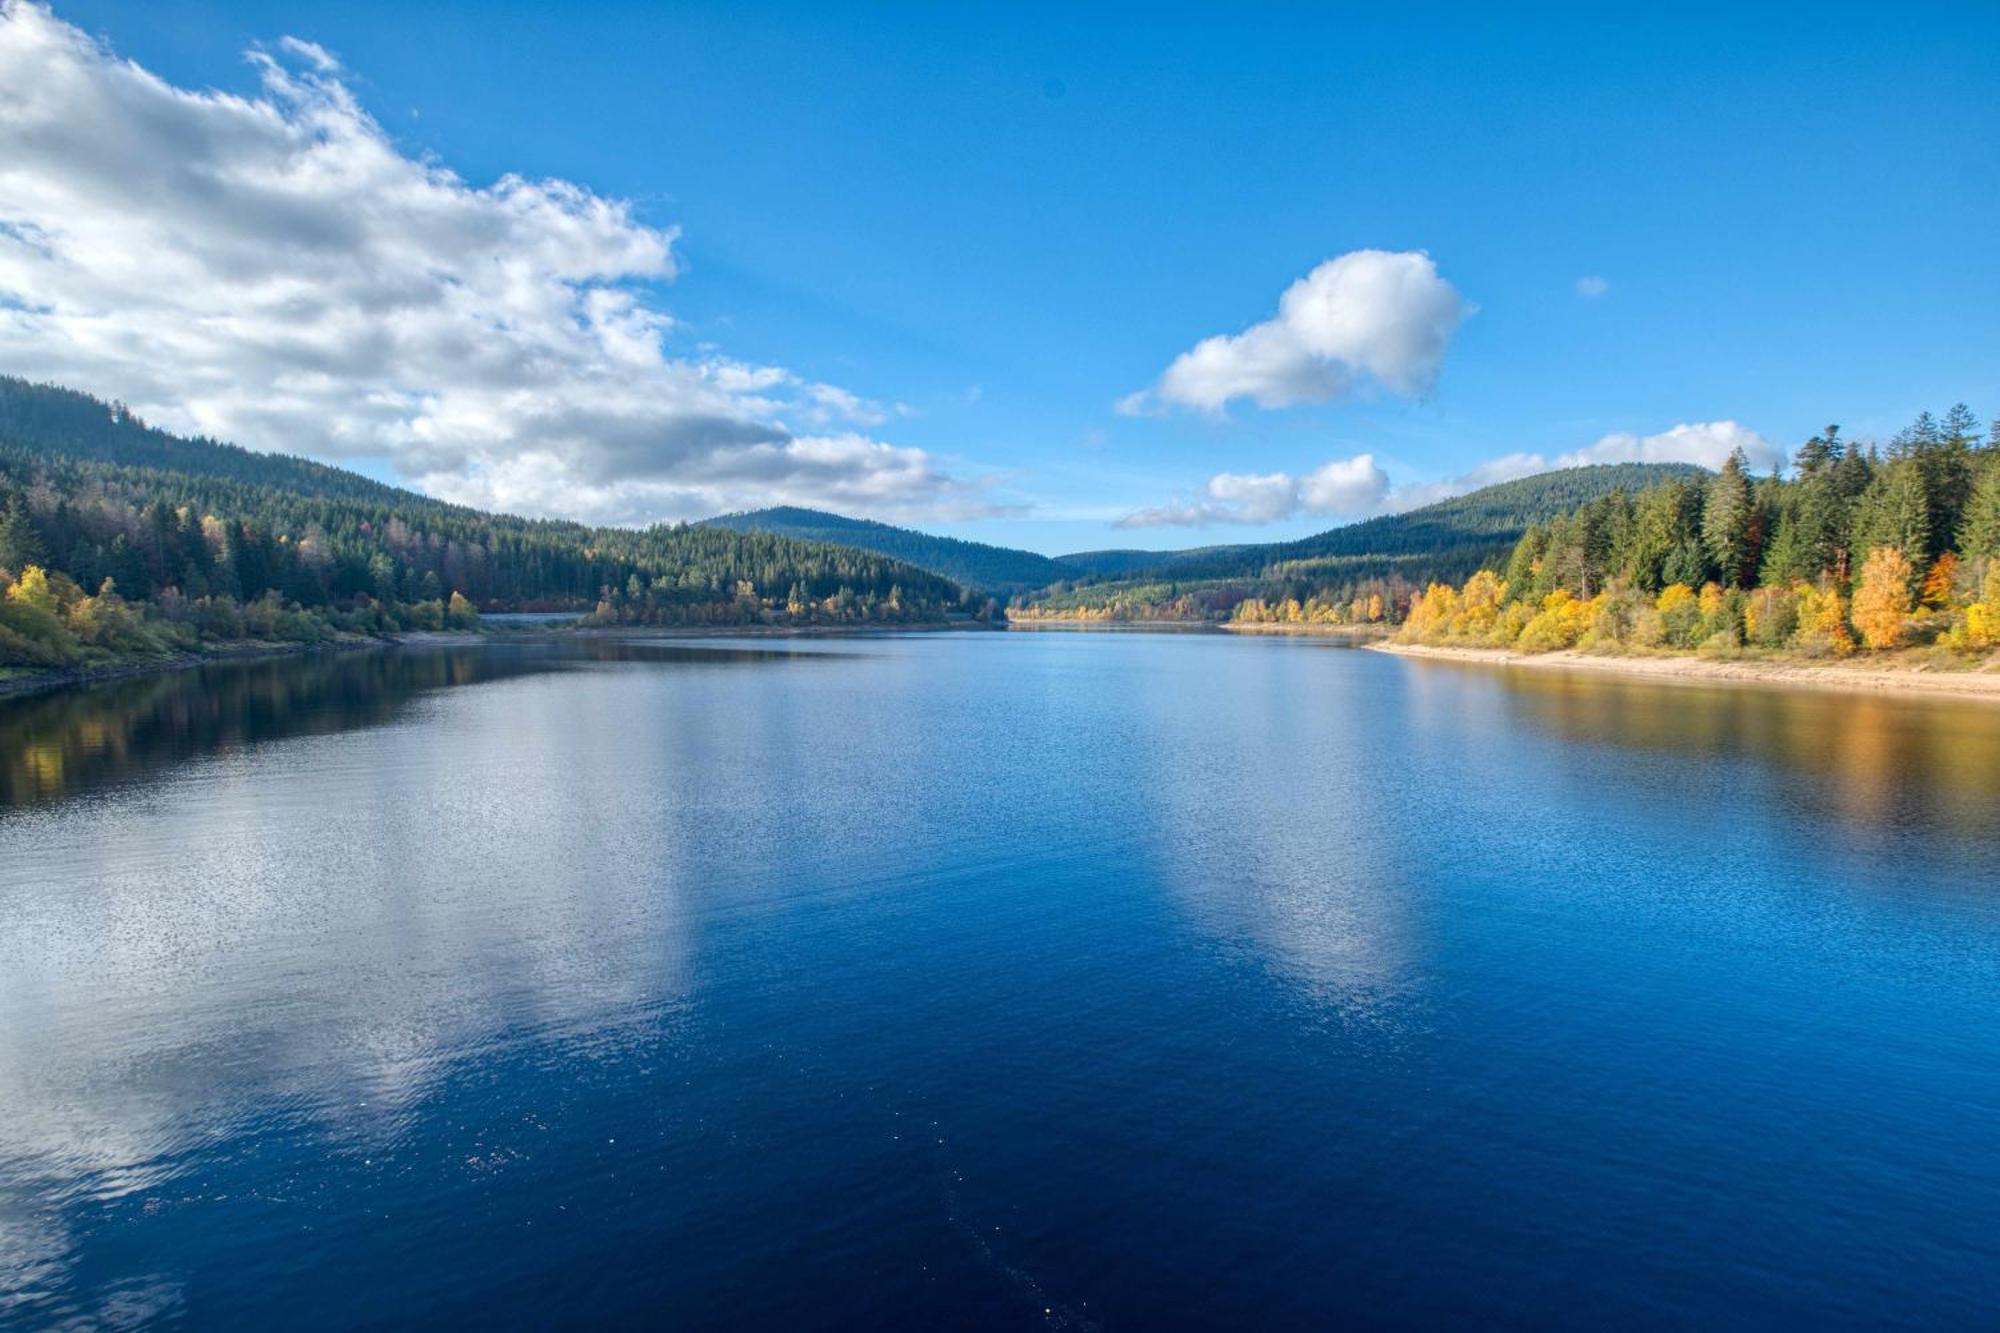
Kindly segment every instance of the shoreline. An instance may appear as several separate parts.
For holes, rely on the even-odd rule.
[[[1392,635],[1396,627],[1380,624],[1346,625],[1323,623],[1251,622],[1186,620],[1104,620],[1080,617],[1009,618],[1004,628],[1011,630],[1093,630],[1147,632],[1211,633],[1318,638],[1372,642]]]
[[[987,628],[974,623],[949,622],[933,624],[798,626],[600,627],[496,625],[473,631],[413,631],[391,636],[346,638],[314,643],[240,642],[194,652],[83,667],[70,667],[0,676],[0,703],[43,693],[198,668],[214,664],[278,659],[324,653],[341,653],[415,647],[475,647],[494,641],[534,641],[565,637],[623,638],[830,637],[886,633],[929,632]]]
[[[1365,644],[1382,642],[1395,632],[1395,627],[1377,623],[1349,625],[1302,623],[1223,622],[1216,627],[1225,633],[1256,635],[1325,638]]]
[[[248,642],[220,645],[211,650],[92,666],[26,672],[0,679],[0,702],[56,690],[186,670],[213,664],[277,659],[315,654],[365,651],[404,646],[477,643],[481,636],[467,632],[419,631],[392,638],[354,638],[315,643],[276,643]]]
[[[615,625],[609,626],[558,626],[545,629],[518,630],[510,626],[488,632],[488,637],[529,638],[556,636],[603,638],[763,638],[849,637],[866,635],[968,631],[1004,631],[1008,626],[965,622],[820,625],[670,626]]]
[[[1936,671],[1924,667],[1879,664],[1810,664],[1768,659],[1717,660],[1690,656],[1609,656],[1566,651],[1529,655],[1501,649],[1377,642],[1365,646],[1372,650],[1409,658],[1526,670],[1621,676],[1631,680],[1670,685],[1744,685],[1911,697],[1966,699],[2000,703],[2000,670],[1991,666],[1960,671]]]

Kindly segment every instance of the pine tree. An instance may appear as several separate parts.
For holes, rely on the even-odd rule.
[[[18,491],[9,493],[0,509],[0,568],[17,574],[31,564],[40,564],[46,559],[45,550],[31,518],[24,499]]]
[[[1966,560],[1976,560],[2000,555],[2000,462],[1990,462],[1982,471],[1966,509],[1964,521],[1958,536],[1959,550]]]
[[[1943,422],[1942,432],[1945,442],[1956,444],[1967,449],[1976,449],[1981,442],[1976,415],[1965,403],[1959,402],[1947,411]]]
[[[1931,508],[1923,470],[1915,456],[1904,455],[1881,468],[1862,499],[1857,515],[1854,549],[1867,551],[1886,546],[1906,553],[1917,552],[1920,560],[1931,547]]]
[[[1782,586],[1797,580],[1811,579],[1820,571],[1805,532],[1805,525],[1799,515],[1799,506],[1793,502],[1780,510],[1771,540],[1765,548],[1759,578],[1761,584]]]
[[[1822,433],[1811,438],[1800,447],[1794,459],[1795,470],[1800,477],[1811,476],[1838,463],[1842,458],[1843,446],[1839,438],[1839,426],[1834,424],[1826,427]]]
[[[1724,582],[1742,587],[1753,580],[1760,546],[1755,497],[1747,470],[1747,460],[1740,447],[1732,453],[1716,477],[1708,485],[1703,512],[1702,539]]]

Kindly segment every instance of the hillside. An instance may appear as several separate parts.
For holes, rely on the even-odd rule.
[[[874,552],[764,533],[685,525],[615,530],[496,514],[448,504],[322,464],[156,431],[109,404],[70,390],[0,378],[0,594],[0,665],[60,666],[244,638],[304,640],[468,623],[479,609],[575,608],[607,624],[718,625],[936,622],[966,607],[972,596],[954,582]]]
[[[1597,498],[1619,492],[1634,493],[1667,480],[1700,474],[1701,469],[1689,464],[1613,464],[1558,470],[1491,486],[1409,512],[1366,520],[1291,542],[1216,546],[1161,553],[1111,550],[1060,556],[1058,562],[1082,573],[1074,582],[1025,600],[1018,612],[1029,615],[1162,619],[1203,619],[1228,614],[1244,599],[1346,600],[1358,591],[1396,599],[1434,579],[1459,580],[1506,557],[1523,532]]]
[[[1075,570],[1037,553],[961,540],[806,508],[776,507],[706,519],[706,525],[742,532],[761,532],[852,547],[900,560],[969,587],[1000,595],[1043,587],[1074,575]]]
[[[301,495],[422,504],[439,508],[457,508],[355,473],[291,455],[258,452],[203,437],[183,437],[149,426],[123,407],[77,391],[0,375],[0,444],[68,458],[216,478],[271,487]]]
[[[1626,463],[1555,470],[1490,486],[1415,510],[1361,521],[1290,542],[1214,546],[1167,552],[1108,550],[1055,556],[1061,564],[1094,576],[1116,578],[1165,573],[1184,578],[1226,578],[1257,574],[1278,565],[1346,557],[1400,555],[1450,551],[1466,545],[1509,547],[1530,525],[1567,513],[1586,501],[1619,491],[1634,493],[1671,478],[1702,472],[1696,465]]]

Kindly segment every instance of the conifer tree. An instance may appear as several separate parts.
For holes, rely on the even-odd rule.
[[[0,505],[0,568],[17,574],[29,565],[41,563],[45,558],[45,550],[30,516],[24,499],[19,491],[9,491]]]
[[[1703,508],[1702,539],[1724,582],[1741,587],[1753,580],[1760,546],[1755,498],[1747,469],[1747,460],[1741,448],[1734,450],[1716,477],[1709,483]]]

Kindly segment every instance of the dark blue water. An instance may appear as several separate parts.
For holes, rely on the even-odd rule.
[[[688,1328],[1975,1325],[1995,1322],[2000,1251],[2000,708],[1487,672],[1296,641],[1203,636],[991,634],[793,642],[488,647],[243,665],[0,706],[0,1323],[329,1327],[434,1321],[506,1326],[661,1324]]]

